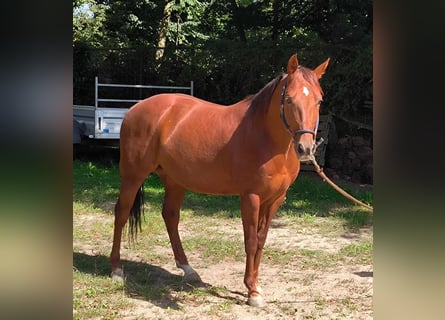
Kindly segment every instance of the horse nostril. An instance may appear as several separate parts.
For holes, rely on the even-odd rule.
[[[300,142],[297,147],[297,151],[299,155],[303,155],[305,152],[304,147]]]

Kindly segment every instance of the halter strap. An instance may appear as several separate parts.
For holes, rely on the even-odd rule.
[[[298,134],[311,133],[313,136],[315,140],[319,124],[319,115],[317,118],[316,127],[315,125],[315,130],[303,129],[292,131],[286,119],[284,112],[284,101],[285,93],[287,86],[287,81],[286,81],[282,88],[281,98],[280,111],[280,116],[283,123],[285,127],[290,133],[293,138]]]

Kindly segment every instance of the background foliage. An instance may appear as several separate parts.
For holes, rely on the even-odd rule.
[[[202,0],[152,1],[146,0],[73,0],[74,104],[94,104],[94,77],[98,76],[101,82],[124,83],[132,84],[187,85],[194,80],[195,96],[223,104],[231,104],[257,91],[278,73],[284,71],[290,54],[297,53],[302,65],[313,68],[330,56],[331,60],[328,71],[322,80],[325,96],[323,111],[351,119],[360,119],[360,107],[366,101],[372,101],[372,0],[236,0],[224,1]],[[363,121],[372,122],[372,117]]]

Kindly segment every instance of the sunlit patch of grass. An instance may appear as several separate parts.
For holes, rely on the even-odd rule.
[[[366,264],[368,264],[372,263],[373,248],[373,244],[372,241],[365,241],[365,242],[357,244],[353,243],[348,245],[340,250],[339,254],[345,257],[351,258],[358,262]]]
[[[343,253],[347,255],[347,256],[351,256],[353,257],[361,255],[364,253],[367,253],[373,250],[373,243],[369,241],[361,244],[351,244],[341,249],[341,253]]]
[[[210,263],[218,263],[227,260],[242,261],[245,259],[244,246],[241,241],[224,239],[220,238],[214,238],[209,235],[197,235],[183,240],[184,249],[187,251],[191,251],[199,253],[201,257],[206,259]]]
[[[341,261],[340,256],[336,253],[330,253],[322,250],[300,249],[297,248],[289,250],[282,250],[275,248],[265,247],[264,249],[262,263],[268,263],[269,261],[275,265],[285,265],[296,262],[301,269],[312,269],[317,270],[329,268],[336,266]]]
[[[339,256],[335,253],[329,253],[322,250],[298,249],[295,259],[296,258],[298,262],[302,269],[322,269],[331,268],[337,266],[339,261]]]
[[[212,196],[195,193],[191,192],[187,192],[185,198],[183,207],[194,212],[195,215],[204,216],[215,216],[223,218],[229,218],[240,217],[240,203],[239,196]]]
[[[123,284],[113,281],[108,277],[87,274],[74,270],[73,275],[73,319],[80,319],[96,318],[105,319],[114,319],[119,318],[119,312],[124,309],[131,307],[132,303],[126,296]]]
[[[318,177],[312,177],[301,172],[299,177],[289,188],[286,199],[279,211],[288,215],[296,215],[309,214],[323,217],[330,216],[333,212],[333,210],[346,208],[355,212],[362,211],[361,207],[355,205]],[[360,200],[366,203],[372,204],[372,192],[366,191],[354,192],[344,185],[343,189]]]
[[[73,213],[74,215],[78,215],[87,214],[87,215],[94,214],[102,214],[105,212],[101,208],[95,207],[90,203],[83,202],[77,201],[73,201]]]
[[[305,224],[312,224],[317,221],[317,217],[315,215],[307,213],[303,213],[299,218],[300,218],[299,220],[303,222]]]
[[[294,250],[286,250],[286,251],[275,248],[273,248],[266,246],[263,250],[263,255],[262,262],[265,263],[271,262],[275,265],[285,265],[291,262],[295,257],[296,251]]]
[[[274,220],[271,228],[279,228],[281,224],[288,228],[292,228],[296,233],[315,234],[330,238],[338,237],[340,235],[344,234],[346,230],[348,230],[347,226],[345,226],[344,220],[339,218],[333,217],[327,218],[314,215],[312,214],[304,213],[299,216],[295,216],[279,215],[278,218]]]
[[[152,210],[151,208],[147,210],[145,210],[144,215],[141,220],[142,221],[141,226],[142,230],[141,235],[147,234],[157,234],[166,232],[165,224],[161,213],[156,210]]]

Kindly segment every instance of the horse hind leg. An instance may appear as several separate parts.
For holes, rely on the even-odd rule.
[[[178,229],[180,217],[180,211],[185,195],[185,189],[172,182],[167,176],[160,174],[161,179],[164,183],[165,193],[162,211],[162,215],[164,220],[169,237],[174,256],[175,258],[176,266],[184,271],[184,280],[189,283],[201,283],[202,281],[197,272],[190,266],[182,245]]]
[[[142,199],[143,191],[141,186],[144,179],[127,179],[123,178],[121,182],[120,194],[115,206],[114,232],[113,233],[113,243],[110,256],[111,268],[111,276],[114,280],[123,281],[124,277],[120,259],[120,252],[122,233],[124,226],[132,213],[132,218],[129,229],[131,237],[137,233],[137,228],[140,227],[140,217],[142,206]]]

